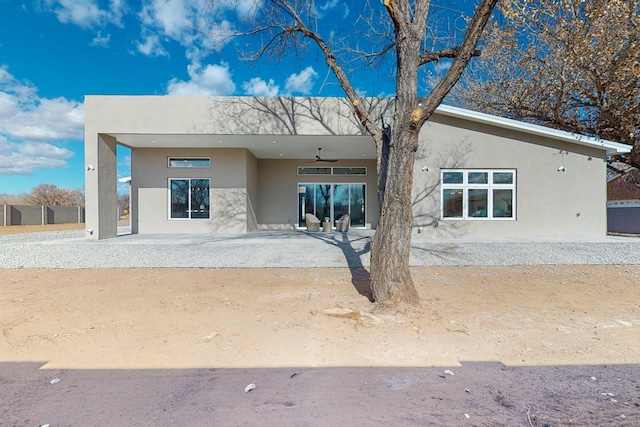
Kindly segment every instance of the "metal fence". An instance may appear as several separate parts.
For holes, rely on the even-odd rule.
[[[52,224],[75,223],[85,223],[85,208],[78,206],[55,206],[33,205],[10,205],[4,204],[0,210],[0,225],[6,226],[17,225],[37,225]]]

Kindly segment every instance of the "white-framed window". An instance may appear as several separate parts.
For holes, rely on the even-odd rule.
[[[168,168],[211,168],[211,159],[208,157],[168,157]]]
[[[446,220],[515,220],[516,196],[516,169],[485,169],[443,169],[441,173],[441,219]]]
[[[210,219],[210,178],[169,178],[169,219]]]

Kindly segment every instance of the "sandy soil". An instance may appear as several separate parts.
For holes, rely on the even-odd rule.
[[[365,296],[367,272],[343,269],[200,269],[0,270],[0,426],[11,425],[171,425],[378,426],[640,426],[640,266],[531,266],[482,268],[415,268],[413,274],[423,307],[398,313],[378,312]],[[244,389],[252,382],[257,388],[246,393]]]
[[[70,223],[68,224],[58,224],[36,225],[24,225],[4,226],[0,226],[0,235],[17,234],[40,232],[55,231],[66,230],[85,229],[85,223]]]

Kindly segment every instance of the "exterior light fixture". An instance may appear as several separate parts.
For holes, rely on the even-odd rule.
[[[90,164],[91,165],[87,165],[86,168],[87,171],[91,171],[95,170],[95,167],[94,166]]]
[[[558,167],[557,171],[560,172],[565,172],[566,170],[567,169],[563,166],[559,166],[561,167]]]
[[[427,172],[429,171],[429,167],[427,166],[423,166],[421,169],[422,171]]]

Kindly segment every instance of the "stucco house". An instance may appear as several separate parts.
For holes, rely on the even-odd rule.
[[[305,229],[305,212],[334,221],[349,212],[352,228],[375,228],[379,219],[375,145],[356,123],[349,104],[343,98],[261,98],[237,97],[112,96],[86,96],[85,101],[86,219],[87,237],[94,240],[117,236],[116,149],[120,146],[131,148],[131,233],[243,233],[263,229]],[[606,203],[606,156],[628,152],[628,145],[587,137],[448,106],[441,106],[421,131],[413,182],[414,231],[426,237],[486,237],[603,236],[607,230]],[[388,124],[391,117],[390,100],[368,100]]]

